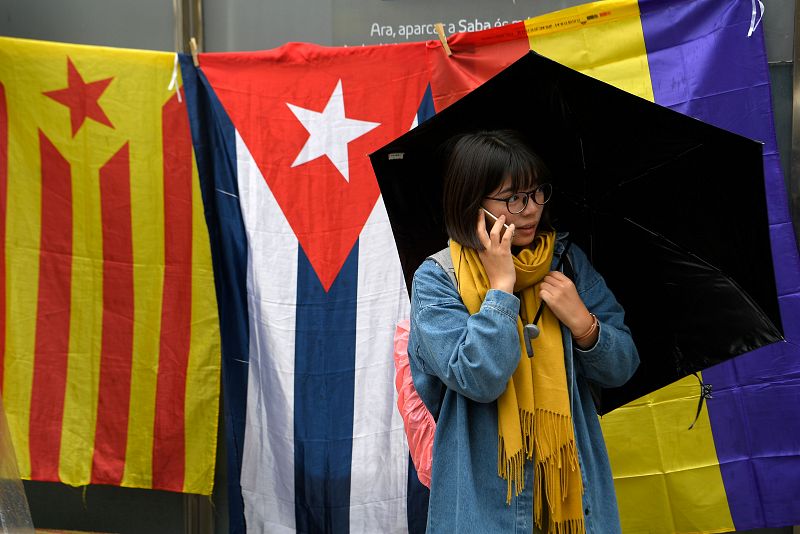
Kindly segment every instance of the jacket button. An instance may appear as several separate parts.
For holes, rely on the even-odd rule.
[[[588,516],[590,513],[590,508],[588,507],[586,507],[584,511],[585,516]]]

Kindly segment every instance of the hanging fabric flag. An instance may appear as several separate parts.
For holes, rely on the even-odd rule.
[[[294,43],[268,52],[200,54],[198,70],[187,56],[182,61],[194,141],[212,244],[221,314],[229,455],[228,472],[232,532],[257,531],[397,532],[406,530],[408,517],[424,517],[424,503],[417,512],[407,504],[409,479],[413,480],[402,423],[395,406],[392,341],[397,321],[408,316],[408,298],[391,232],[367,153],[412,127],[431,105],[424,43],[381,47],[330,48]]]
[[[775,276],[786,343],[776,343],[706,370],[701,376],[713,393],[690,431],[703,390],[692,376],[609,413],[601,420],[614,473],[623,532],[718,532],[800,524],[800,507],[795,496],[800,494],[800,387],[790,378],[798,373],[800,326],[790,318],[800,315],[800,265],[776,146],[763,29],[755,23],[755,3],[747,0],[716,0],[707,2],[639,0],[613,0],[582,5],[496,29],[452,36],[448,41],[454,55],[448,58],[435,46],[428,50],[432,65],[432,91],[438,112],[489,78],[530,49],[566,65],[646,99],[764,143],[764,170]],[[680,177],[676,177],[676,216],[680,216]],[[749,244],[743,242],[743,262]]]
[[[219,384],[219,332],[209,248],[185,108],[175,91],[167,91],[175,55],[0,38],[0,304],[0,383],[22,478],[75,485],[100,484],[211,494],[214,474]]]

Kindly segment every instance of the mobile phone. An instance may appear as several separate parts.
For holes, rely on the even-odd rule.
[[[496,216],[484,208],[480,208],[484,211],[487,220],[486,225],[487,233],[490,232],[494,224],[498,219]],[[504,229],[506,230],[510,227],[506,224],[503,224]],[[504,232],[500,234],[502,235]]]

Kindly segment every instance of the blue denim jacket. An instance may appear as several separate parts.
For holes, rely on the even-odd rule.
[[[413,280],[409,357],[415,387],[428,408],[438,418],[433,450],[432,477],[427,532],[492,533],[533,532],[532,469],[530,460],[525,465],[525,489],[506,504],[507,482],[497,475],[498,440],[496,399],[501,395],[521,356],[516,324],[520,303],[516,296],[499,290],[489,290],[479,312],[470,316],[446,272],[432,260],[426,260],[416,272]],[[584,351],[573,345],[569,331],[562,325],[566,368],[574,426],[584,487],[583,502],[587,533],[616,533],[621,531],[609,462],[588,381],[607,387],[619,386],[630,378],[639,364],[638,354],[624,321],[624,311],[583,253],[574,245],[569,253],[578,292],[589,310],[597,315],[600,325],[599,337],[594,347]],[[556,244],[554,265],[564,248],[564,236],[560,235]]]

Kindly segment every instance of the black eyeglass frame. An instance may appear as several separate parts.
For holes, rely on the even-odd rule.
[[[498,201],[502,201],[506,203],[506,207],[509,213],[516,214],[523,212],[527,207],[529,200],[533,200],[534,203],[540,206],[545,205],[552,197],[553,189],[551,183],[547,182],[540,185],[532,191],[524,192],[518,192],[506,198],[486,197],[483,198]],[[518,195],[523,195],[523,207],[518,211],[512,211],[510,208],[510,202]],[[535,198],[536,193],[540,191],[543,193],[545,198],[541,204]]]

